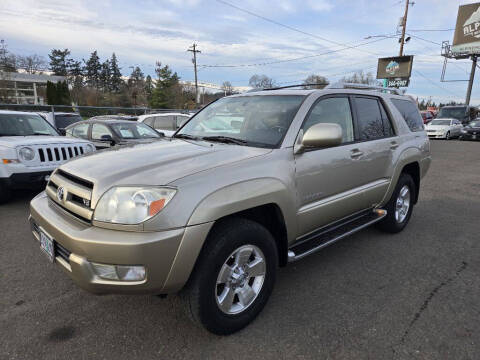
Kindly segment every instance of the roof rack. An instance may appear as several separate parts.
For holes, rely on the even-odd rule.
[[[390,92],[391,94],[400,95],[404,95],[405,92],[402,90],[391,88],[384,87],[365,84],[336,82],[338,83],[329,85],[325,88],[332,89],[352,89],[371,90],[383,92]]]

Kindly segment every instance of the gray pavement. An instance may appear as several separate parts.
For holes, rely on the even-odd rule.
[[[238,333],[227,337],[216,336],[192,325],[182,311],[181,304],[175,295],[164,299],[153,296],[95,296],[78,289],[61,270],[48,262],[31,236],[27,222],[29,200],[35,194],[22,192],[12,203],[0,206],[0,359],[258,359],[324,359],[480,359],[480,142],[432,141],[433,164],[422,184],[419,202],[407,228],[400,234],[388,235],[371,228],[357,234],[301,261],[280,270],[275,289],[265,309],[250,326]]]

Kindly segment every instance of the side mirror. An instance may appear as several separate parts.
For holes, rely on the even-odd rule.
[[[306,149],[323,148],[332,147],[340,145],[342,141],[342,128],[338,124],[330,123],[319,123],[312,126],[304,133],[299,142],[295,147],[295,153],[299,153],[305,151]]]
[[[109,142],[111,146],[114,146],[115,144],[115,142],[111,135],[105,134],[107,135],[102,135],[100,139],[103,142]]]

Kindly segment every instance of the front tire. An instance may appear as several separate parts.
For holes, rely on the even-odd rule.
[[[413,210],[414,200],[416,197],[416,186],[411,176],[406,173],[402,173],[400,176],[395,189],[390,199],[384,208],[387,210],[387,215],[382,221],[378,223],[378,227],[385,232],[393,233],[397,233],[403,230],[409,222]]]
[[[446,134],[445,138],[446,140],[450,140],[451,138],[449,130]]]
[[[183,292],[184,301],[191,318],[211,332],[218,335],[226,335],[236,332],[252,322],[264,307],[273,289],[278,265],[278,255],[275,240],[267,229],[254,221],[238,218],[232,218],[224,221],[214,227],[199,257],[188,284]]]

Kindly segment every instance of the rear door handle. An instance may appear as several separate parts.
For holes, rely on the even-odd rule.
[[[358,149],[354,149],[350,151],[351,155],[351,158],[355,159],[356,158],[361,157],[364,153]]]
[[[390,144],[390,148],[393,150],[397,148],[398,148],[399,144],[395,141],[392,141]]]

